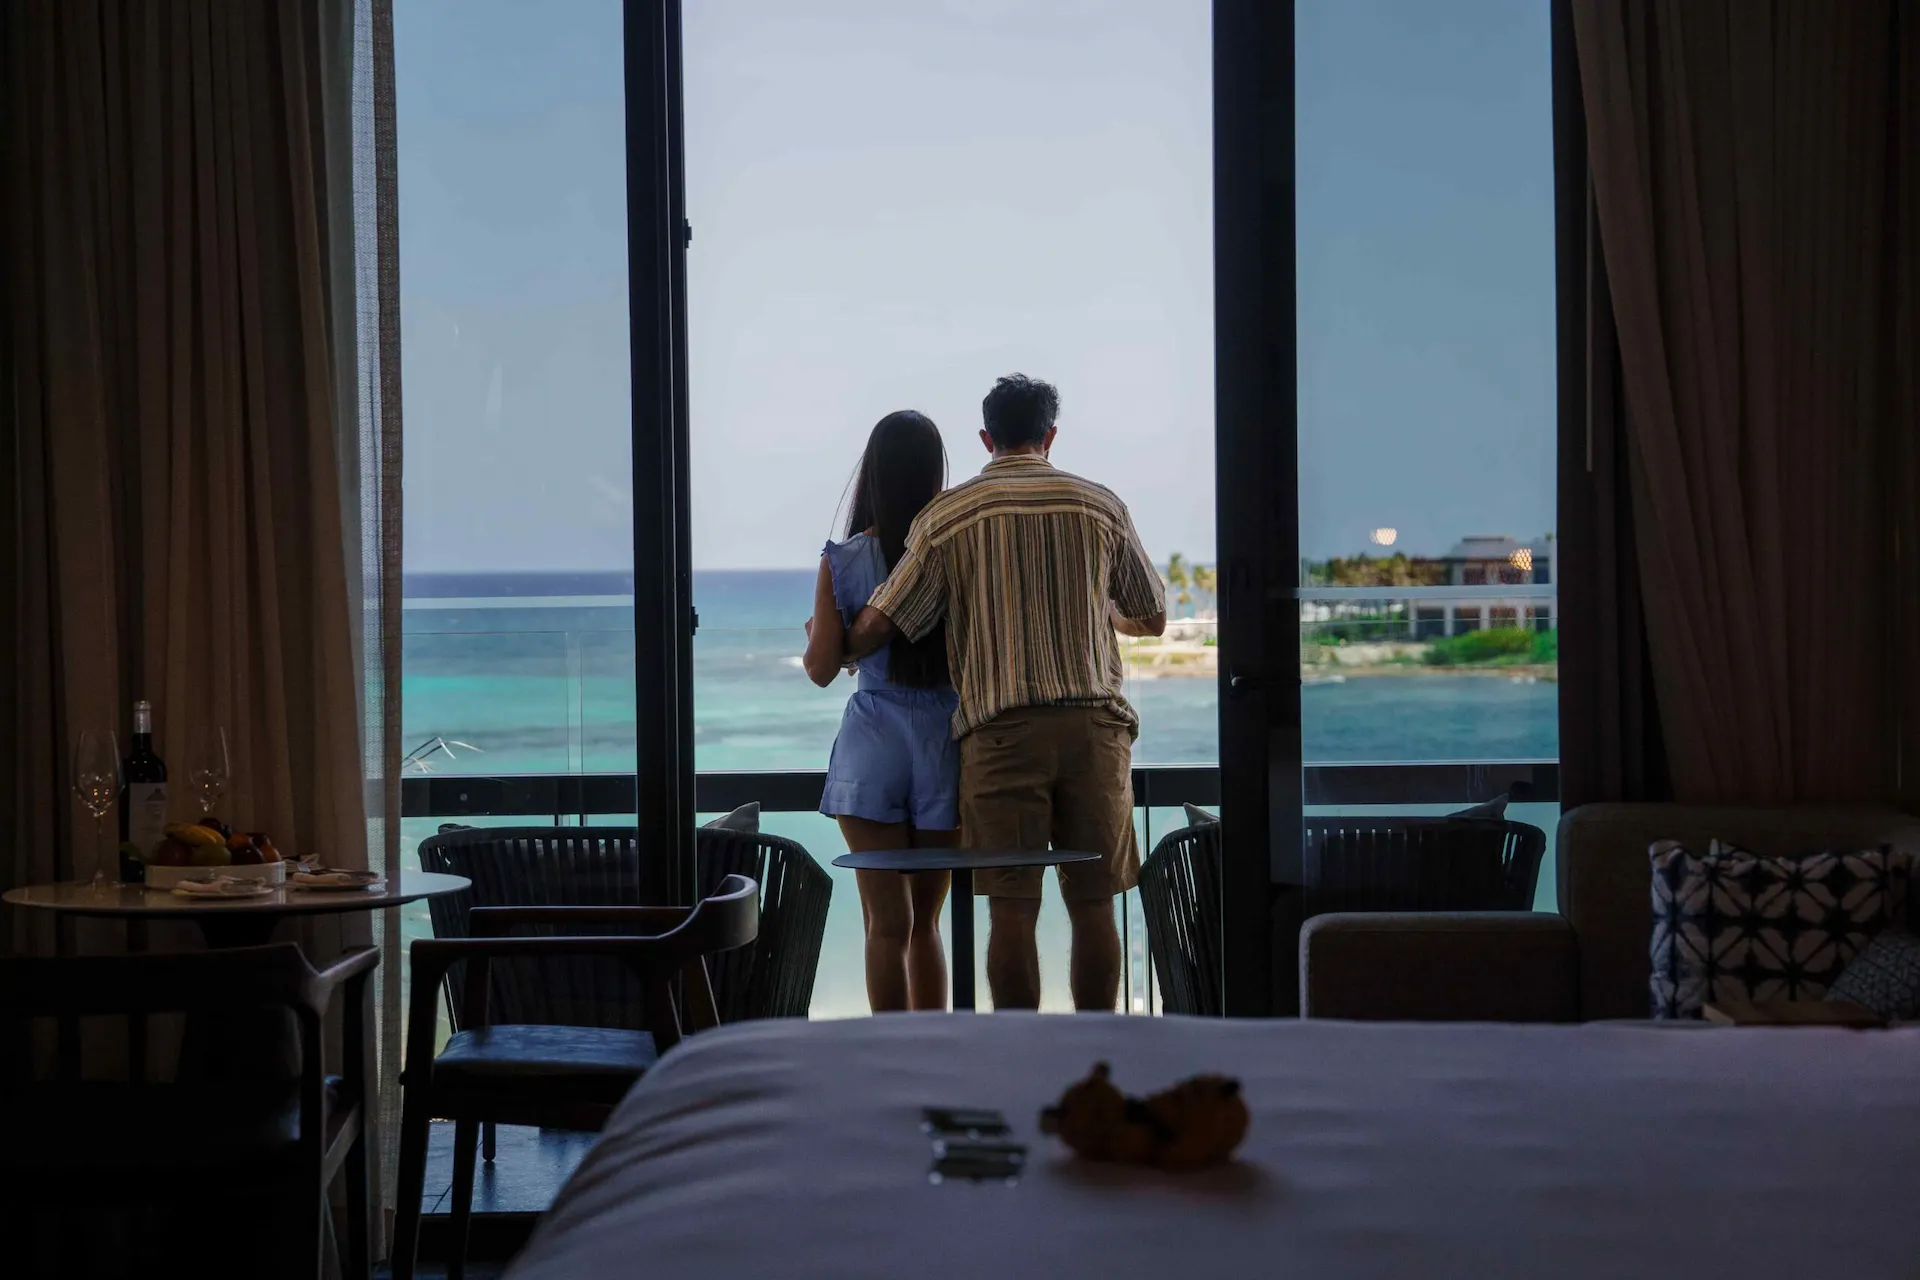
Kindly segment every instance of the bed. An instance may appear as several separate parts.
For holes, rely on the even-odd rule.
[[[614,1277],[1154,1277],[1169,1280],[1218,1275],[1310,1277],[1920,1277],[1920,1031],[1685,1029],[1652,1024],[1492,1025],[1000,1016],[905,1015],[841,1022],[769,1022],[722,1028],[682,1045],[632,1092],[508,1273],[515,1280],[610,1280]],[[1234,1166],[1183,1177],[1078,1163],[1034,1131],[1036,1111],[1101,1058],[1124,1088],[1146,1092],[1198,1071],[1229,1071],[1244,1080],[1254,1124]],[[926,1104],[999,1107],[1032,1148],[1029,1169],[1018,1185],[929,1182],[929,1141],[917,1122]]]

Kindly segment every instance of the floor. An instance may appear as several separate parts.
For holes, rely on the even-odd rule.
[[[496,1157],[492,1164],[480,1160],[476,1168],[473,1210],[475,1214],[538,1214],[548,1208],[561,1187],[599,1135],[513,1126],[498,1127]],[[436,1121],[432,1127],[422,1205],[424,1215],[439,1216],[447,1214],[453,1169],[453,1123]]]
[[[599,1135],[508,1126],[498,1128],[496,1157],[491,1166],[482,1159],[476,1170],[472,1224],[466,1273],[470,1280],[496,1280],[525,1239],[537,1216],[545,1210]],[[432,1128],[425,1182],[418,1280],[440,1280],[444,1275],[444,1237],[452,1179],[454,1125],[437,1121]],[[389,1274],[384,1268],[375,1273],[383,1280]]]

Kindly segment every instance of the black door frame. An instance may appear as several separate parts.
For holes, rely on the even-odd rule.
[[[1213,11],[1216,501],[1220,628],[1219,746],[1224,847],[1222,883],[1222,987],[1229,1016],[1264,1016],[1298,1011],[1293,939],[1297,936],[1303,813],[1298,607],[1295,592],[1299,578],[1296,326],[1294,0],[1215,0]]]
[[[661,903],[690,903],[695,890],[694,840],[692,636],[695,623],[691,586],[689,486],[685,285],[686,220],[682,124],[680,0],[624,0],[624,39],[632,418],[637,820],[645,856],[641,861],[643,899]]]
[[[1256,1016],[1296,1012],[1304,773],[1298,656],[1299,584],[1294,0],[1213,0],[1214,203],[1217,551],[1220,590],[1220,781],[1224,839],[1222,979],[1229,1015]],[[693,612],[689,542],[685,258],[689,235],[684,206],[680,0],[624,0],[632,376],[636,658],[637,808],[645,846],[672,856],[646,858],[647,891],[659,901],[686,902],[694,891]],[[1561,417],[1579,407],[1564,389],[1583,373],[1579,343],[1581,289],[1566,287],[1577,238],[1565,232],[1568,218],[1586,216],[1585,192],[1571,179],[1585,158],[1567,0],[1553,0],[1558,195]]]
[[[1287,910],[1286,887],[1300,884],[1301,764],[1296,587],[1298,560],[1295,340],[1293,0],[1215,0],[1213,40],[1217,539],[1221,614],[1220,753],[1225,842],[1223,980],[1229,1014],[1252,1016],[1291,1010],[1290,947],[1275,947],[1273,910]],[[636,671],[638,821],[646,846],[674,856],[646,859],[648,894],[660,901],[687,902],[693,890],[692,602],[688,510],[684,183],[679,0],[625,0],[630,311],[632,358]]]

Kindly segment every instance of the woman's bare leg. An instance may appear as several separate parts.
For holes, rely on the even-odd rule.
[[[907,1010],[909,1006],[908,949],[914,921],[912,903],[905,877],[898,872],[859,870],[856,875],[863,917],[865,944],[865,976],[870,1008],[875,1013]],[[888,824],[842,815],[837,820],[850,852],[911,848],[909,828],[904,824]]]
[[[950,886],[950,873],[943,871],[925,871],[902,877],[909,882],[912,918],[906,961],[909,1007],[914,1010],[945,1011],[948,1003],[948,969],[940,928],[941,914]],[[912,832],[913,847],[952,848],[959,844],[958,830],[916,830]]]

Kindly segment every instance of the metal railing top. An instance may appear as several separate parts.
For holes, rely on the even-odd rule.
[[[1303,770],[1303,802],[1312,806],[1471,804],[1502,796],[1521,802],[1558,802],[1558,762],[1550,759],[1433,762],[1348,762],[1308,764]],[[632,773],[473,775],[426,773],[402,777],[402,817],[445,818],[482,815],[554,815],[558,819],[635,813],[636,781]],[[826,774],[817,770],[771,770],[767,771],[700,771],[695,774],[695,801],[699,812],[723,812],[757,801],[765,812],[817,811]],[[1173,807],[1184,803],[1218,805],[1221,773],[1217,764],[1136,765],[1132,780],[1136,807]]]

